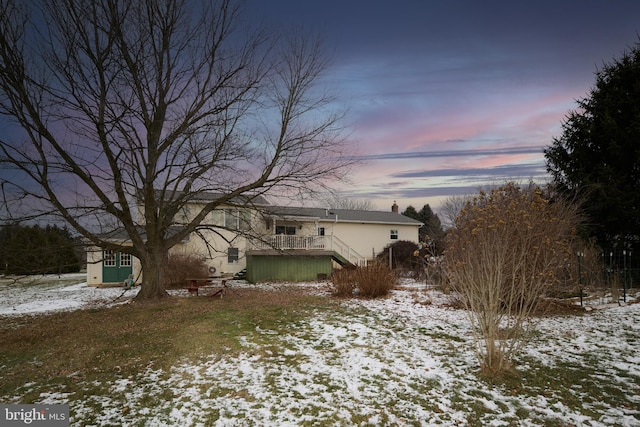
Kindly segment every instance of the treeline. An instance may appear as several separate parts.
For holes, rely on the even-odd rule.
[[[55,225],[43,227],[38,225],[28,226],[16,224],[0,227],[0,273],[20,275],[43,274],[61,274],[81,271],[81,257],[77,250],[77,242],[66,227],[62,228]]]

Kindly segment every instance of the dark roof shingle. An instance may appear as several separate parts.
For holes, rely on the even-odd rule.
[[[267,214],[275,217],[303,219],[333,222],[383,223],[386,224],[397,224],[421,226],[421,222],[400,214],[388,211],[371,211],[359,210],[337,209],[313,208],[300,207],[270,206],[265,209]]]

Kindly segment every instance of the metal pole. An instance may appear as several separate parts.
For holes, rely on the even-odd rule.
[[[583,253],[579,252],[577,253],[578,259],[578,267],[579,275],[580,295],[580,306],[583,307],[583,287],[582,278],[581,267],[582,261],[581,259],[583,255]]]
[[[615,282],[613,281],[614,277],[613,262],[613,251],[611,251],[610,254],[610,266],[608,274],[608,285],[609,287],[613,287]]]
[[[626,302],[626,291],[627,279],[626,260],[626,250],[623,250],[623,298],[623,302],[627,303]]]
[[[631,271],[629,274],[629,289],[633,288],[633,268],[631,259],[632,253],[632,251],[629,251],[629,268]]]

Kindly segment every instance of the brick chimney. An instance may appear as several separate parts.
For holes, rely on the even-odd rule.
[[[391,208],[391,211],[394,213],[399,213],[399,209],[397,204],[395,200],[394,201],[394,202]]]

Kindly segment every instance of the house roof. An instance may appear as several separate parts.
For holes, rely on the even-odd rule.
[[[249,195],[245,194],[231,199],[228,204],[243,206],[244,205],[251,205],[262,206],[269,205],[269,203],[263,196],[259,195]],[[222,193],[217,193],[203,192],[194,197],[192,201],[205,201],[205,202],[217,200],[223,197],[225,195]]]
[[[242,195],[231,200],[229,204],[233,205],[244,206],[249,205],[262,207],[267,215],[273,217],[301,221],[369,223],[385,224],[410,225],[420,227],[423,223],[398,213],[390,211],[379,211],[317,208],[307,207],[273,206],[261,195]],[[193,198],[192,202],[205,202],[220,199],[224,194],[215,192],[202,192]]]
[[[257,194],[253,195],[249,194],[242,194],[244,195],[237,196],[229,200],[228,204],[241,206],[250,205],[260,206],[269,205],[269,202],[261,195]],[[226,194],[218,192],[199,191],[201,192],[194,192],[189,198],[188,203],[207,202],[218,200],[226,196]],[[184,193],[179,191],[175,192],[170,191],[164,196],[170,198],[175,195],[180,196]],[[160,198],[161,190],[156,190],[156,197]]]
[[[268,206],[266,210],[267,215],[278,218],[302,221],[337,222],[367,223],[390,224],[421,226],[423,223],[398,213],[387,211],[373,211],[359,210],[337,209],[314,208],[300,207],[276,206]]]
[[[98,234],[100,238],[108,241],[115,242],[121,241],[123,242],[130,241],[130,237],[127,231],[122,227],[118,227],[106,232]],[[180,226],[172,226],[168,228],[167,237],[174,235],[183,230],[184,227]],[[143,239],[146,239],[146,232],[143,226],[136,226],[137,231]]]

